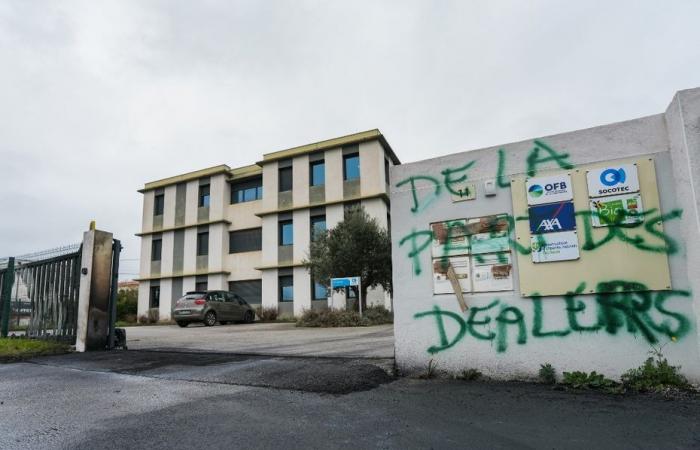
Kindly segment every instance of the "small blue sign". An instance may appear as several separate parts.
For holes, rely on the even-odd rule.
[[[335,289],[336,288],[341,288],[351,286],[359,286],[359,277],[345,277],[343,278],[331,278],[331,288]]]
[[[531,234],[538,234],[576,230],[576,224],[573,202],[560,202],[549,204],[534,206],[529,208],[529,221]]]

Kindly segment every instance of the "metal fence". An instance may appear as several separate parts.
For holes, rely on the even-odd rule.
[[[3,300],[0,316],[9,316],[8,318],[0,317],[4,335],[8,324],[10,329],[20,333],[24,332],[28,337],[63,341],[71,344],[75,344],[80,280],[81,248],[78,244],[36,254],[7,259],[0,271],[0,290]],[[5,305],[5,300],[9,300],[9,305]],[[9,289],[5,286],[9,282]]]

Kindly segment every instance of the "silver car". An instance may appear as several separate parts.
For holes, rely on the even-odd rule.
[[[255,310],[242,297],[230,292],[216,290],[218,291],[197,291],[189,292],[177,301],[174,307],[172,317],[180,327],[185,327],[194,322],[202,322],[206,326],[213,326],[217,321],[222,325],[236,321],[251,323],[255,320]]]

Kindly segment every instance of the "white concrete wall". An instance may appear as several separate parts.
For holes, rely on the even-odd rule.
[[[272,162],[263,165],[263,196],[262,203],[264,211],[278,210],[278,191],[279,187],[278,176],[278,166],[277,162]]]
[[[176,193],[176,185],[174,185],[165,187],[164,192],[164,201],[163,224],[163,228],[169,228],[175,226],[175,215]]]
[[[293,191],[292,193],[294,206],[304,206],[309,204],[309,159],[308,155],[303,155],[293,159]]]
[[[227,279],[226,275],[220,274],[212,274],[208,276],[208,290],[228,290]]]
[[[278,309],[278,271],[275,269],[271,269],[262,271],[262,308],[271,308]]]
[[[310,275],[304,267],[296,267],[293,269],[294,285],[294,303],[293,307],[295,316],[301,316],[305,310],[311,310],[311,286]]]
[[[293,231],[294,235],[293,258],[294,263],[299,263],[306,258],[309,249],[310,241],[310,218],[308,209],[304,209],[302,210],[297,210],[293,212]]]
[[[139,283],[137,313],[139,317],[147,313],[149,305],[150,281],[143,281]]]
[[[476,368],[488,375],[499,378],[536,377],[540,364],[550,363],[559,371],[597,371],[611,377],[617,377],[630,368],[639,366],[647,357],[652,345],[663,346],[663,354],[693,381],[700,382],[700,359],[697,316],[700,301],[697,280],[696,249],[686,241],[698,230],[697,220],[666,219],[663,224],[663,234],[678,243],[680,251],[668,253],[673,289],[656,298],[666,298],[661,309],[651,304],[637,308],[648,307],[648,319],[656,324],[649,337],[628,326],[624,319],[617,325],[597,313],[601,307],[598,298],[608,299],[610,294],[575,295],[576,305],[585,305],[586,309],[575,314],[579,324],[598,327],[596,331],[574,331],[565,299],[560,295],[541,299],[542,311],[536,311],[534,299],[520,296],[517,261],[514,267],[514,290],[494,293],[469,294],[466,299],[471,309],[462,314],[454,295],[433,295],[430,246],[413,258],[408,256],[410,243],[399,244],[415,230],[424,230],[437,221],[502,213],[513,214],[509,175],[525,173],[528,158],[533,156],[533,139],[486,149],[460,153],[391,168],[391,200],[396,362],[404,373],[425,371],[430,360],[436,361],[440,369],[455,373],[468,368]],[[655,160],[662,214],[680,207],[695,214],[697,205],[691,205],[694,189],[686,186],[697,181],[697,157],[688,157],[687,153],[700,154],[700,140],[697,125],[700,114],[700,90],[681,95],[679,102],[695,125],[684,127],[673,104],[667,113],[610,125],[541,138],[550,147],[576,165],[640,156]],[[435,189],[422,185],[415,191],[421,205],[416,212],[410,183],[396,189],[398,183],[413,175],[426,175],[442,180],[442,169],[460,167],[472,160],[476,163],[467,173],[477,186],[477,200],[453,203],[443,184],[441,194],[429,200]],[[498,189],[495,197],[484,197],[483,182],[499,175],[499,148],[503,149],[505,186]],[[537,166],[538,171],[559,168],[554,159]],[[508,321],[522,313],[523,334],[518,325]],[[630,246],[630,258],[640,252]],[[541,330],[536,328],[535,317],[541,323]],[[579,280],[572,280],[572,292]],[[628,233],[638,233],[632,229],[622,229]]]
[[[224,174],[222,174],[210,177],[210,198],[209,221],[222,220],[224,217],[226,205],[230,203],[230,194],[229,187]]]
[[[233,204],[229,204],[226,209],[226,214],[225,219],[231,222],[229,230],[236,230],[254,228],[262,226],[262,219],[255,215],[262,210],[263,205],[261,200],[253,201]]]
[[[162,235],[161,260],[161,269],[160,271],[161,275],[171,275],[173,267],[174,243],[174,232],[164,232]]]
[[[172,312],[172,279],[168,278],[160,280],[160,298],[159,317],[159,321],[165,321],[170,320]]]
[[[209,226],[209,245],[208,266],[208,270],[212,272],[224,270],[223,264],[224,260],[224,256],[228,254],[228,231],[226,225],[223,223],[217,223]]]
[[[276,213],[262,217],[262,239],[263,243],[262,250],[262,262],[263,266],[277,265],[278,259],[278,222]]]
[[[325,187],[325,202],[339,201],[343,199],[343,174],[342,149],[338,148],[325,151],[324,155],[325,163],[325,178],[326,182]]]
[[[199,180],[194,180],[187,182],[186,186],[185,205],[186,203],[185,212],[185,224],[188,225],[197,224],[198,204]]]
[[[196,272],[196,255],[197,233],[197,228],[195,227],[185,229],[184,237],[183,260],[183,273],[187,274]]]
[[[371,141],[359,144],[360,162],[361,186],[361,195],[365,196],[379,193],[386,192],[386,186],[384,182],[384,151],[379,141]]]
[[[328,230],[334,228],[340,222],[344,220],[344,208],[342,204],[335,204],[326,206],[326,225]]]
[[[194,276],[189,276],[187,277],[183,277],[183,294],[187,292],[190,292],[195,290],[196,282],[196,277]]]
[[[142,225],[141,232],[148,232],[152,230],[153,226],[153,219],[154,205],[155,191],[152,190],[144,192],[143,197],[143,204]]]

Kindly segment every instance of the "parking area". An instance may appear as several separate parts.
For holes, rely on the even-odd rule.
[[[127,341],[129,349],[142,350],[151,350],[190,351],[201,350],[209,352],[291,356],[335,357],[360,358],[394,358],[393,337],[393,325],[367,327],[339,328],[297,328],[294,323],[255,323],[253,324],[237,324],[209,327],[197,325],[181,328],[175,325],[161,326],[140,326],[127,328]]]

